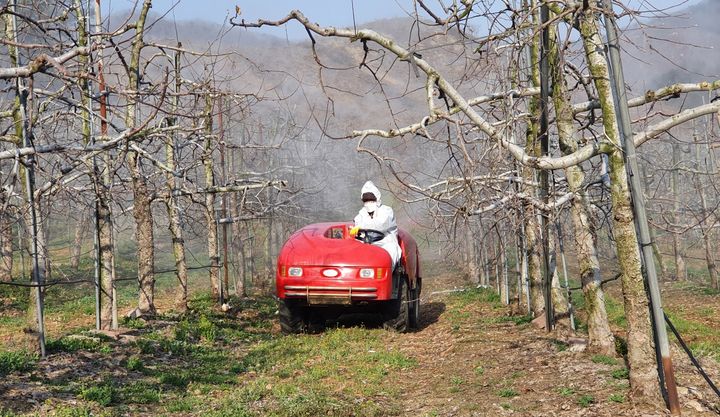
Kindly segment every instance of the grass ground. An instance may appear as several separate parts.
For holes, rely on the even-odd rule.
[[[191,313],[180,315],[168,312],[151,321],[125,320],[122,333],[105,335],[88,331],[92,325],[92,300],[82,291],[48,295],[59,321],[51,326],[47,360],[43,360],[11,346],[22,326],[22,294],[3,292],[3,312],[18,312],[1,318],[0,331],[4,336],[0,358],[0,415],[89,416],[151,415],[176,416],[202,415],[217,416],[462,416],[615,415],[663,414],[661,405],[649,410],[636,408],[628,398],[627,370],[622,359],[576,351],[566,330],[548,333],[532,326],[526,316],[512,316],[492,290],[476,289],[452,292],[443,291],[468,285],[455,275],[430,267],[426,271],[420,331],[408,334],[396,334],[377,328],[339,324],[318,335],[280,336],[273,298],[232,299],[230,312],[219,312],[208,295],[198,291],[191,301]],[[669,310],[716,380],[720,379],[720,368],[712,358],[717,345],[717,294],[705,294],[697,288],[674,284],[664,287]],[[716,415],[719,406],[685,360],[677,358],[676,367],[683,404],[698,404],[701,410],[685,408],[685,415]],[[621,305],[616,301],[608,302],[613,327],[622,332]],[[160,302],[169,297],[171,283],[160,285]],[[609,289],[610,300],[616,300],[615,289]]]
[[[270,415],[286,416],[343,415],[386,415],[399,391],[382,383],[388,373],[417,365],[413,359],[384,346],[384,330],[359,328],[333,329],[320,336],[281,337],[277,332],[274,300],[268,297],[255,300],[232,300],[234,308],[229,314],[215,311],[208,296],[197,296],[191,303],[192,313],[181,316],[162,316],[150,323],[138,320],[126,321],[122,325],[127,329],[119,341],[83,330],[48,342],[49,358],[43,361],[22,352],[8,351],[0,354],[0,373],[15,381],[3,386],[4,415],[31,411],[45,415],[132,415],[145,414],[233,416]],[[19,398],[25,393],[24,385],[33,383],[41,386],[27,398]]]

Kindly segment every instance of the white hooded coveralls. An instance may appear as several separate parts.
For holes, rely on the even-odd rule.
[[[384,233],[385,237],[379,241],[372,243],[382,248],[390,254],[394,268],[400,259],[401,251],[397,236],[397,225],[392,208],[381,203],[381,194],[379,190],[371,181],[367,181],[363,186],[361,190],[361,197],[364,193],[371,192],[376,198],[378,206],[371,217],[366,207],[362,207],[354,219],[354,224],[361,229],[370,229],[379,231]]]

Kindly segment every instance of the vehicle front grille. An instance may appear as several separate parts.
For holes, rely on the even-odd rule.
[[[284,285],[285,297],[302,297],[307,299],[308,303],[313,304],[347,304],[351,303],[353,299],[359,300],[360,299],[368,300],[377,298],[377,289],[373,287],[358,287],[336,286],[310,286]]]

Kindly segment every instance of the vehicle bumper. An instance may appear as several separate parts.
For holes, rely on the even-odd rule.
[[[282,299],[303,299],[309,304],[351,304],[362,301],[378,301],[391,299],[392,294],[391,287],[391,280],[387,278],[379,279],[365,279],[343,280],[295,278],[277,278],[277,287],[278,297]]]

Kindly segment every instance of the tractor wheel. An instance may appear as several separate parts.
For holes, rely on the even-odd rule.
[[[304,332],[306,327],[305,312],[303,307],[298,305],[294,300],[279,300],[279,313],[281,330],[283,334],[295,334]]]
[[[326,322],[324,314],[320,311],[310,311],[309,314],[307,326],[307,332],[311,334],[316,334],[321,333],[325,330],[325,326]]]
[[[386,329],[392,330],[403,334],[409,330],[410,324],[409,291],[410,293],[406,280],[404,278],[400,280],[399,298],[391,301],[388,308],[383,326]]]
[[[409,306],[409,327],[412,329],[418,329],[420,320],[420,290],[421,292],[420,282],[418,282],[415,289],[411,290],[409,298],[410,298],[408,306]]]

